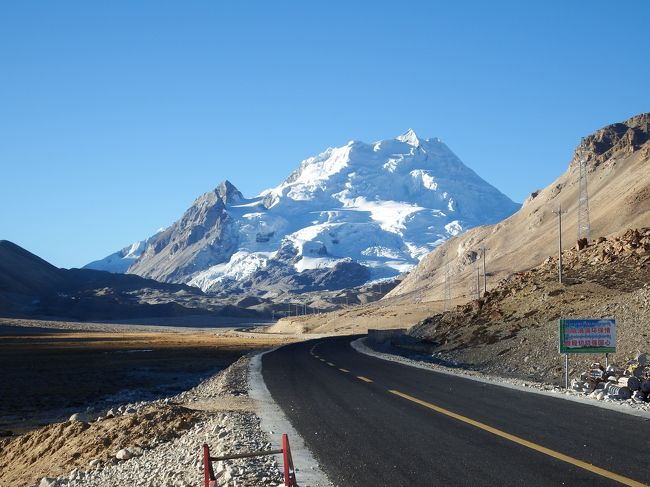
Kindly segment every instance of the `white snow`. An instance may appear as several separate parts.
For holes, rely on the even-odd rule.
[[[101,270],[116,273],[126,273],[128,269],[142,254],[146,249],[148,242],[166,229],[164,227],[159,229],[153,236],[147,239],[136,242],[104,258],[92,262],[84,266],[84,268],[97,270]]]
[[[252,253],[245,251],[239,251],[232,255],[228,262],[212,266],[205,270],[194,275],[192,279],[188,284],[194,286],[204,289],[217,282],[227,279],[240,280],[249,276],[258,269],[263,268],[267,265],[268,260],[274,256],[275,252],[258,252]]]
[[[368,144],[354,140],[340,148],[330,148],[318,155],[304,160],[285,181],[260,193],[257,197],[228,206],[227,210],[233,221],[238,243],[228,260],[198,271],[189,283],[205,289],[226,278],[241,279],[264,267],[280,248],[296,250],[289,264],[299,271],[321,267],[331,267],[344,258],[352,259],[371,268],[371,279],[383,278],[398,274],[415,266],[422,257],[449,238],[473,226],[496,222],[516,211],[518,206],[468,168],[438,139],[421,139],[410,129],[398,137]]]

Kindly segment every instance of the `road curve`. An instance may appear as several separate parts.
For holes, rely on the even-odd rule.
[[[350,345],[351,337],[336,337],[287,345],[265,355],[262,361],[263,378],[270,392],[335,485],[372,487],[402,485],[417,486],[525,486],[567,485],[572,486],[644,485],[650,481],[647,459],[650,452],[650,420],[583,404],[451,376],[379,359],[358,353]]]

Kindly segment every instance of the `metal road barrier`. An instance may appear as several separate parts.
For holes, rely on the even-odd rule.
[[[217,480],[213,469],[212,462],[256,457],[279,454],[283,454],[284,485],[287,487],[298,487],[287,434],[282,434],[282,448],[274,450],[266,450],[233,454],[225,455],[217,457],[210,457],[209,448],[207,444],[203,445],[204,483],[204,487],[217,487]]]

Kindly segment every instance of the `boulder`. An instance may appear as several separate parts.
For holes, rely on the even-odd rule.
[[[119,450],[116,455],[117,460],[127,460],[133,457],[133,453],[126,448]]]

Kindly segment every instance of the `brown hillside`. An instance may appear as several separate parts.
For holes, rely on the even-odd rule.
[[[648,351],[650,346],[650,227],[639,230],[629,230],[619,237],[608,239],[601,238],[595,243],[580,250],[576,248],[563,252],[564,274],[563,284],[558,283],[557,258],[549,258],[541,265],[503,280],[482,298],[456,308],[452,311],[435,315],[425,320],[410,330],[410,334],[439,345],[434,350],[442,357],[498,374],[559,383],[561,379],[562,367],[558,349],[558,318],[616,318],[618,327],[618,352],[611,357],[613,361],[621,363],[635,355],[636,351]],[[573,370],[583,370],[591,361],[604,359],[593,355],[575,356],[570,357]]]

